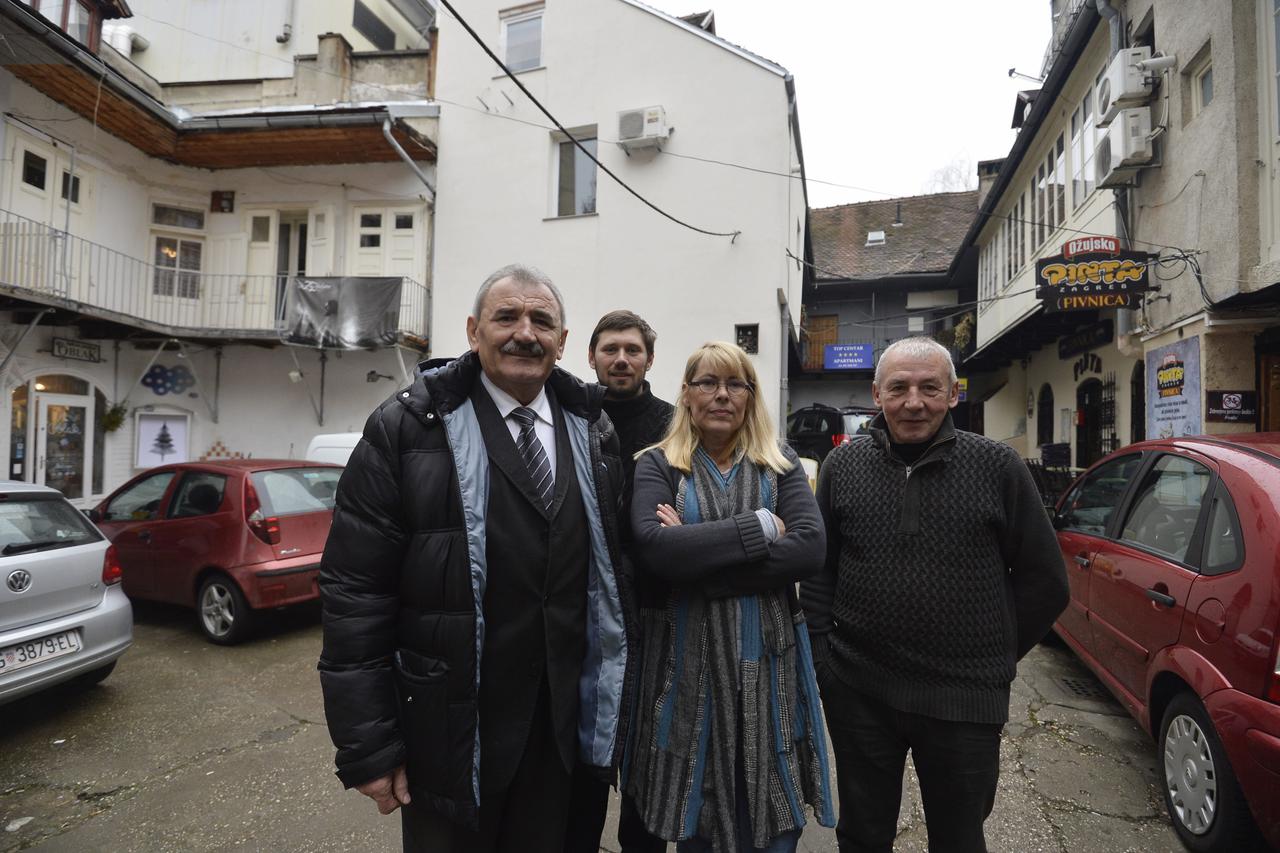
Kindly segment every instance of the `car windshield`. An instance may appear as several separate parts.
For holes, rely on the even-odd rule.
[[[85,517],[59,495],[0,495],[0,554],[7,555],[60,548],[100,540],[101,536]]]
[[[251,476],[266,515],[275,517],[330,510],[334,507],[337,484],[343,469],[336,467],[304,467],[255,472]]]

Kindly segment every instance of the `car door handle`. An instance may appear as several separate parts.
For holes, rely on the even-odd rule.
[[[1152,588],[1145,589],[1146,596],[1153,601],[1167,607],[1173,607],[1176,603],[1176,599],[1172,596]]]
[[[138,537],[140,541],[148,543],[150,542],[152,537],[152,533],[148,530],[144,530],[139,532]]]
[[[1078,565],[1083,568],[1088,568],[1092,562],[1086,555],[1080,554],[1076,554],[1073,558]]]

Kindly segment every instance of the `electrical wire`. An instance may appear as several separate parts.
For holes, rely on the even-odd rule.
[[[709,236],[728,237],[735,243],[742,230],[719,232],[701,228],[693,225],[662,209],[642,195],[606,166],[545,107],[497,56],[465,19],[460,16],[448,0],[439,0],[440,3],[501,70],[545,116],[556,125],[557,129],[600,169],[630,194],[654,211],[675,223],[693,231]]]

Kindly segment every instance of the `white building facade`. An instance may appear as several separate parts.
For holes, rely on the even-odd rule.
[[[604,312],[625,307],[645,317],[659,335],[651,378],[655,394],[674,399],[688,354],[707,340],[740,341],[753,350],[763,396],[775,414],[785,413],[786,363],[799,314],[802,267],[786,255],[804,256],[806,212],[793,85],[784,68],[724,41],[700,27],[629,0],[558,0],[513,6],[502,0],[482,0],[459,7],[472,26],[514,69],[519,80],[622,181],[664,211],[706,231],[738,232],[736,237],[704,235],[672,222],[644,205],[577,151],[449,15],[441,14],[438,97],[441,113],[432,351],[439,357],[466,350],[464,324],[475,290],[488,274],[509,262],[531,263],[548,273],[565,294],[570,332],[563,366],[582,377],[593,377],[586,360],[590,331]],[[669,133],[658,147],[624,150],[619,143],[620,115],[659,106]]]

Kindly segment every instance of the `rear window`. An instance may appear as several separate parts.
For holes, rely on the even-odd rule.
[[[276,517],[328,510],[334,507],[334,497],[342,469],[335,467],[307,467],[303,468],[264,471],[253,473],[251,478],[263,506],[262,510],[265,515]]]
[[[20,497],[0,497],[0,554],[7,555],[48,550],[101,540],[101,535],[87,520],[84,515],[59,496],[32,495]]]
[[[872,420],[872,416],[867,414],[843,414],[843,433],[851,436],[859,434],[860,430]]]

